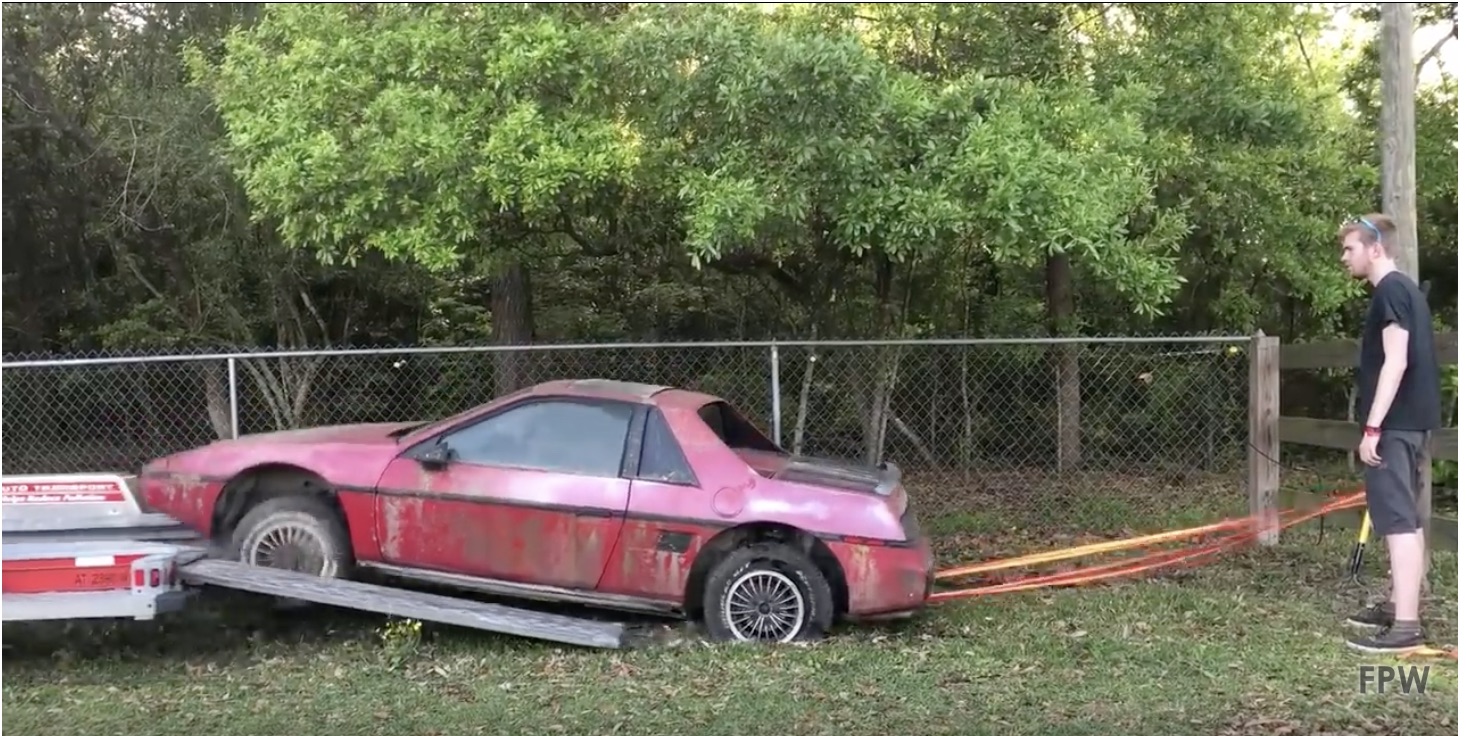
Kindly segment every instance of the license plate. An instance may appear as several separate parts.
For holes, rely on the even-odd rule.
[[[129,588],[128,569],[110,569],[84,570],[75,572],[72,586],[72,590],[98,590],[122,588]]]

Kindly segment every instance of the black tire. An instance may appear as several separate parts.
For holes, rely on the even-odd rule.
[[[716,641],[749,641],[764,642],[816,640],[823,637],[833,623],[835,608],[830,584],[810,559],[795,549],[779,543],[760,542],[736,549],[719,561],[709,573],[703,593],[703,621],[710,638]],[[725,614],[724,604],[747,574],[768,573],[769,580],[777,584],[792,583],[803,609],[798,626],[788,638],[758,639],[741,634]]]
[[[321,563],[316,570],[299,570],[313,573],[321,577],[348,578],[354,571],[354,557],[349,536],[344,523],[334,508],[321,498],[313,496],[284,496],[269,499],[253,507],[238,524],[231,538],[231,545],[234,558],[247,564],[255,564],[252,552],[264,535],[271,530],[287,526],[306,532],[308,543],[313,543],[313,553],[321,555]]]

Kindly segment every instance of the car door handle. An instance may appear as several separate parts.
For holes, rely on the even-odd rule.
[[[602,508],[583,508],[578,511],[578,515],[600,518],[610,518],[614,515],[611,510]]]

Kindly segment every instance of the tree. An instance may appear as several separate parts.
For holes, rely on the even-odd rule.
[[[582,238],[580,219],[593,217],[633,184],[638,158],[636,138],[610,114],[602,65],[605,21],[615,15],[616,7],[492,5],[304,5],[270,6],[260,23],[229,36],[223,62],[211,67],[195,55],[193,69],[213,95],[228,127],[231,156],[258,216],[278,218],[280,236],[292,247],[312,249],[327,263],[354,263],[370,251],[444,272],[462,268],[494,274],[489,301],[493,335],[503,345],[525,344],[534,338],[530,264],[570,242],[590,254],[609,254],[616,242],[615,224],[601,243]],[[506,393],[526,382],[523,357],[507,352],[499,354],[498,391]]]

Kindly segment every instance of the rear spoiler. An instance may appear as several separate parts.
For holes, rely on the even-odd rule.
[[[777,476],[791,481],[824,484],[829,483],[852,490],[875,493],[880,496],[889,496],[901,485],[902,471],[894,462],[886,461],[875,466],[830,459],[807,459],[793,458]]]
[[[880,480],[875,490],[878,495],[885,496],[890,496],[901,483],[902,479],[902,472],[898,465],[890,461],[884,461],[878,466],[880,470]]]

